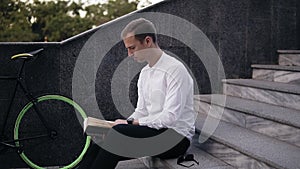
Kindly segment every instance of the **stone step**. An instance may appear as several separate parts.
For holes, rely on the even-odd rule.
[[[285,65],[289,66],[293,65],[300,66],[300,50],[279,50],[277,51],[279,55],[279,65]]]
[[[253,70],[252,77],[253,79],[262,80],[273,81],[278,82],[289,83],[300,84],[300,66],[292,66],[274,65],[251,65],[251,66]]]
[[[224,79],[223,82],[223,94],[247,99],[254,100],[271,104],[277,105],[294,109],[300,110],[300,85],[282,83],[266,81],[261,80],[245,79]]]
[[[138,158],[140,159],[135,159],[123,161],[119,162],[117,166],[116,165],[116,169],[183,169],[185,168],[177,164],[177,158],[175,159],[170,159],[164,160],[160,159],[156,159],[156,164],[152,166],[149,166],[149,162],[145,161],[151,159],[145,158]],[[199,162],[199,165],[195,165],[189,168],[192,169],[234,169],[234,168],[218,159],[203,151],[198,148],[199,147],[199,143],[197,143],[197,139],[198,138],[194,137],[192,145],[189,151],[189,153],[193,153],[195,159]],[[46,167],[46,169],[57,169],[60,167],[56,166],[51,166],[53,167]],[[192,164],[191,162],[184,162],[185,165]],[[16,168],[19,169],[29,169],[28,167],[24,167],[22,168]]]
[[[283,107],[240,98],[229,96],[216,94],[212,95],[199,95],[195,100],[195,104],[199,106],[196,110],[201,113],[208,114],[211,116],[222,120],[248,129],[254,131],[264,134],[300,147],[300,111]],[[225,106],[217,100],[223,100],[226,99],[226,103]],[[217,98],[212,100],[212,97]],[[219,114],[223,112],[222,116]]]
[[[218,126],[209,140],[202,144],[200,148],[234,167],[239,168],[249,168],[247,169],[256,168],[278,168],[299,169],[300,167],[299,159],[300,155],[300,148],[284,142],[264,135],[223,121],[219,121]],[[206,131],[202,130],[203,125],[205,120],[207,116],[200,113],[197,118],[196,127],[197,131],[206,134]]]
[[[186,165],[190,165],[195,164],[192,166],[188,168],[193,169],[234,169],[233,167],[225,163],[217,158],[212,156],[206,152],[199,149],[198,137],[196,134],[193,138],[192,143],[187,153],[188,154],[193,154],[196,161],[200,163],[199,164],[198,166],[195,162],[185,162],[182,164]],[[177,158],[169,159],[163,159],[148,157],[142,157],[144,158],[139,158],[140,162],[142,162],[147,169],[183,169],[184,167],[180,165],[177,164]],[[117,168],[120,169],[124,169],[122,168]],[[132,162],[128,163],[129,164]]]
[[[119,162],[116,168],[117,169],[149,169],[182,169],[185,168],[177,164],[177,158],[169,159],[163,159],[148,157],[142,157],[142,158],[130,160],[123,161]],[[189,169],[234,169],[234,168],[215,157],[211,156],[211,155],[199,149],[198,137],[194,136],[192,141],[192,145],[189,149],[188,153],[194,155],[194,159],[199,162],[199,165],[195,165],[197,164],[193,162],[185,162],[182,164],[186,165],[188,165],[195,164]]]
[[[200,144],[198,143],[198,139],[197,134],[193,139],[192,145],[190,151],[187,153],[191,153],[194,155],[194,159],[198,161],[199,163],[199,165],[195,165],[189,168],[192,169],[234,169],[233,167],[225,163],[219,159],[215,157],[200,149]],[[177,159],[170,159],[166,160],[161,160],[162,162],[166,167],[166,168],[175,169],[183,169],[185,168],[177,164]],[[183,164],[193,164],[188,162],[186,163]]]

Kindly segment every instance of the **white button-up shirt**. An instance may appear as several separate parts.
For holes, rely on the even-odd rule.
[[[193,80],[184,65],[176,59],[164,53],[153,67],[145,66],[142,70],[138,82],[138,99],[137,106],[134,113],[130,117],[138,120],[140,125],[157,129],[164,128],[173,128],[175,131],[191,140],[195,130],[195,124],[196,114],[193,108]]]

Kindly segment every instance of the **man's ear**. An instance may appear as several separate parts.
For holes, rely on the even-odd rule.
[[[150,47],[152,45],[152,41],[153,42],[151,37],[150,36],[146,36],[145,41],[147,46]]]

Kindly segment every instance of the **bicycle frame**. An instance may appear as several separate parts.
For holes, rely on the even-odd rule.
[[[16,140],[10,140],[6,141],[4,140],[0,140],[0,145],[1,145],[12,148],[19,148],[21,147],[15,145],[15,142],[26,140],[34,139],[44,137],[55,137],[56,133],[55,131],[50,128],[47,122],[43,117],[38,109],[36,105],[36,100],[27,88],[25,81],[23,77],[23,71],[27,60],[25,58],[22,63],[21,67],[18,71],[17,76],[0,76],[0,80],[3,81],[16,81],[16,83],[12,95],[9,100],[9,104],[7,110],[4,115],[4,122],[1,129],[0,133],[1,135],[0,136],[3,137],[5,133],[7,125],[8,118],[17,92],[17,89],[20,87],[24,95],[26,96],[27,100],[33,103],[33,107],[39,118],[47,130],[49,132],[46,134],[38,135],[33,137],[29,137]]]

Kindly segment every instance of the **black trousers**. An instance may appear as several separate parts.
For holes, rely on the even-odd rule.
[[[110,152],[104,149],[96,144],[92,144],[83,160],[79,165],[79,169],[114,169],[117,165],[119,161],[128,160],[133,158],[131,157],[124,157]],[[167,129],[163,129],[157,130],[146,126],[130,125],[124,124],[120,124],[113,127],[114,132],[109,131],[105,138],[104,142],[110,142],[110,144],[116,144],[111,146],[116,146],[122,148],[122,145],[127,145],[114,134],[117,130],[117,132],[130,137],[139,138],[147,138],[159,135],[166,131]],[[152,157],[158,157],[164,159],[172,158],[176,158],[185,153],[190,145],[190,141],[185,137],[182,136],[172,129],[167,130],[173,134],[173,136],[176,135],[181,138],[180,141],[169,149],[164,151]],[[156,145],[172,143],[172,140],[161,139],[163,140],[157,140]],[[150,146],[145,144],[144,147]],[[125,151],[130,151],[129,149]],[[136,151],[135,149],[131,151]]]

